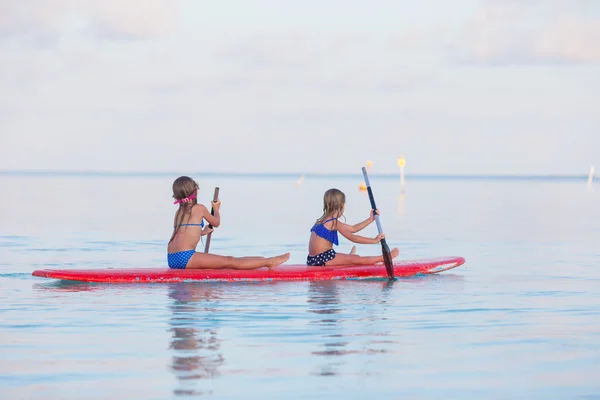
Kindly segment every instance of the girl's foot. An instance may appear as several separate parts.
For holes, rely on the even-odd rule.
[[[399,255],[399,251],[398,248],[394,248],[390,251],[390,255],[392,260],[398,256]],[[383,260],[378,262],[377,261],[376,265],[383,264],[384,262]]]
[[[290,257],[290,253],[289,252],[278,256],[267,259],[267,264],[266,264],[269,269],[269,270],[273,270],[279,266],[281,264],[287,261]]]

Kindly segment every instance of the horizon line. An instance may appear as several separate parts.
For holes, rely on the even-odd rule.
[[[74,177],[80,176],[97,177],[160,177],[185,175],[190,176],[200,176],[239,177],[258,178],[262,177],[281,178],[343,178],[362,177],[362,173],[348,173],[290,172],[247,172],[217,171],[184,173],[172,171],[138,171],[94,170],[16,170],[0,170],[0,176],[51,176]],[[415,173],[411,174],[405,173],[405,179],[514,179],[539,179],[562,180],[585,180],[589,178],[589,174],[478,174],[456,173],[452,174],[436,173]],[[400,173],[381,172],[377,173],[368,173],[373,178],[399,179]]]

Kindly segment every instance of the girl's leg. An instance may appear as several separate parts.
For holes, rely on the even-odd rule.
[[[222,269],[226,268],[246,270],[261,268],[266,267],[272,270],[289,259],[291,253],[287,253],[274,257],[267,258],[263,257],[240,257],[224,256],[212,254],[208,254],[197,252],[190,259],[186,267],[188,269]]]
[[[355,254],[351,254],[337,253],[334,259],[330,261],[326,262],[326,266],[347,266],[368,265],[372,265],[383,262],[383,256],[360,256]],[[398,248],[394,248],[391,252],[392,259],[398,256],[399,252]]]

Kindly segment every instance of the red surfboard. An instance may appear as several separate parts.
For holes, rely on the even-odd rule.
[[[130,283],[206,282],[265,281],[304,281],[337,280],[387,279],[387,273],[384,264],[378,265],[337,267],[311,267],[304,265],[282,265],[272,271],[265,268],[250,270],[218,269],[180,269],[158,268],[104,269],[46,269],[33,271],[32,276],[65,280],[89,282]],[[399,261],[394,263],[394,277],[408,277],[420,274],[434,274],[455,268],[465,263],[465,259],[461,257],[440,257],[436,258]]]

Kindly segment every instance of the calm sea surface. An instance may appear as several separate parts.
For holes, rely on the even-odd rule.
[[[384,282],[281,282],[277,283],[101,284],[70,283],[31,277],[33,269],[48,268],[166,267],[166,248],[175,209],[170,193],[173,176],[0,176],[0,399],[216,398],[301,399],[325,398],[348,399],[600,399],[600,186],[590,193],[583,180],[438,179],[407,180],[406,193],[401,195],[398,180],[372,177],[372,185],[388,241],[407,259],[458,255],[466,258],[466,265],[439,275]],[[321,212],[323,191],[333,186],[347,192],[346,222],[355,223],[369,216],[368,197],[357,190],[362,178],[358,173],[355,178],[326,177],[308,178],[297,188],[295,177],[199,177],[201,201],[208,204],[215,186],[221,187],[222,225],[214,233],[210,248],[218,254],[267,256],[290,251],[290,263],[304,263],[310,228]],[[358,245],[359,254],[378,255],[378,246]],[[352,245],[342,238],[339,251],[349,251]],[[376,236],[374,224],[363,233]]]

